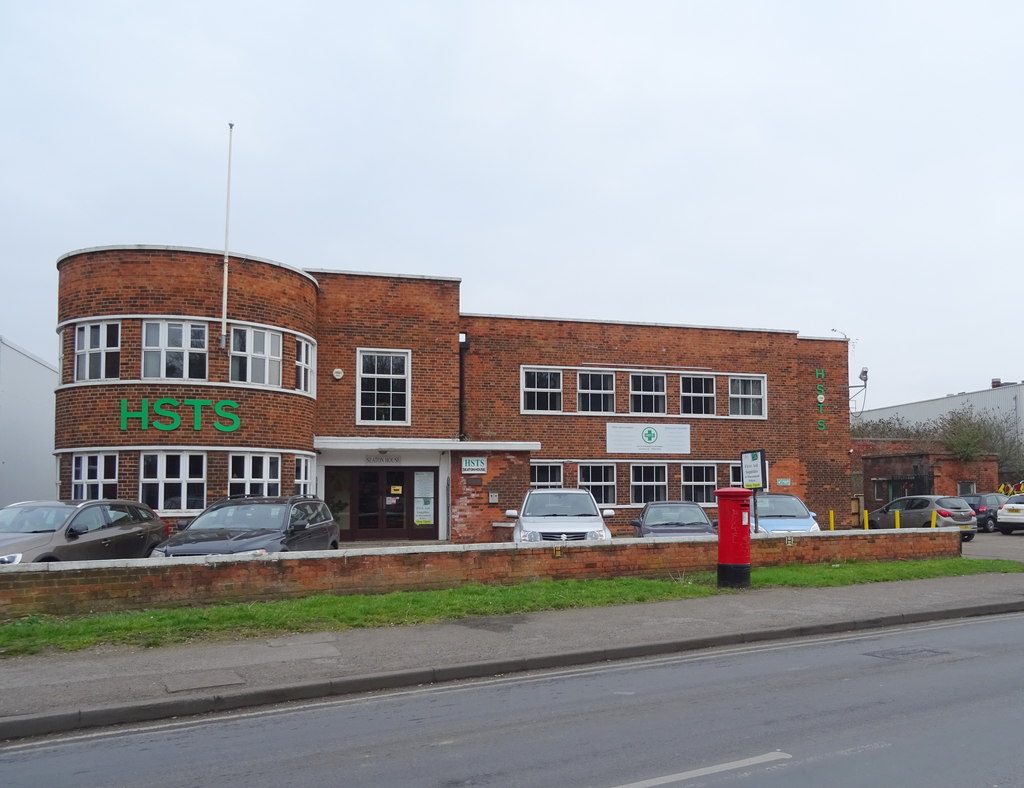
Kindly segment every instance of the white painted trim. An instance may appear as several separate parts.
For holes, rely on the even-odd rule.
[[[303,449],[231,446],[189,445],[168,444],[164,445],[135,445],[95,446],[54,449],[54,455],[66,454],[76,454],[126,452],[134,451],[141,452],[180,452],[184,451],[195,452],[256,453],[289,454],[303,456],[316,457],[316,452]]]
[[[316,400],[316,395],[295,389],[288,389],[274,386],[248,383],[218,382],[161,378],[150,379],[107,379],[67,383],[57,386],[55,390],[72,389],[82,387],[98,386],[141,385],[204,387],[242,389],[291,395]]]
[[[349,437],[315,436],[313,446],[319,450],[348,450],[359,451],[388,449],[394,450],[481,451],[540,451],[542,443],[538,442],[516,441],[462,441],[451,439],[376,437]]]
[[[190,315],[145,313],[123,313],[110,315],[100,315],[70,319],[57,323],[57,330],[80,323],[111,322],[122,320],[141,320],[183,322],[197,322],[214,323],[219,326],[220,318]],[[235,325],[277,331],[298,337],[317,345],[317,341],[314,337],[295,330],[280,326],[249,321],[228,319],[229,325]]]

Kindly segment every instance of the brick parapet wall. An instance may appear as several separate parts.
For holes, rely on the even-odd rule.
[[[509,585],[545,579],[589,579],[619,577],[664,578],[717,569],[717,540],[710,536],[660,539],[622,539],[606,544],[524,546],[503,543],[360,549],[243,559],[224,556],[166,560],[119,561],[15,565],[0,569],[0,620],[35,614],[70,615],[163,607],[296,598],[316,594],[348,595],[451,588],[470,583]],[[861,561],[909,560],[960,557],[960,533],[953,529],[906,529],[900,532],[828,532],[751,540],[752,567]]]

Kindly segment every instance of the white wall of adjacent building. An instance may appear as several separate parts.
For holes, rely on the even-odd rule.
[[[56,462],[54,458],[55,390],[58,384],[58,369],[0,336],[0,507],[19,500],[54,498],[57,493]]]
[[[854,416],[852,424],[898,418],[910,424],[930,421],[955,411],[970,408],[976,415],[994,417],[1016,432],[1018,439],[1024,440],[1024,383],[1000,383],[994,380],[992,388],[977,391],[952,394],[939,398],[873,409],[865,409]]]

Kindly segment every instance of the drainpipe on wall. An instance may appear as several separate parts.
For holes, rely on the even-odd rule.
[[[463,333],[459,335],[459,415],[458,440],[467,440],[468,437],[465,432],[465,363],[470,343],[466,334]]]

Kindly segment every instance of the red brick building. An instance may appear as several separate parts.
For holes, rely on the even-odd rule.
[[[852,440],[851,469],[863,478],[864,507],[870,512],[897,498],[913,495],[936,495],[955,496],[996,491],[999,485],[998,455],[986,453],[971,461],[958,459],[939,441],[858,438]]]
[[[770,487],[802,496],[819,515],[848,513],[850,482],[846,341],[800,337],[794,332],[471,315],[461,313],[458,279],[298,269],[263,259],[172,247],[126,246],[75,251],[59,259],[59,326],[63,350],[55,420],[62,496],[74,497],[120,496],[145,500],[169,518],[189,517],[225,494],[310,492],[325,497],[342,525],[345,540],[394,539],[482,542],[506,539],[504,509],[516,507],[530,484],[590,488],[604,507],[616,510],[612,531],[629,535],[628,522],[646,499],[685,497],[714,509],[714,489],[738,483],[740,452],[763,448],[768,459]]]

